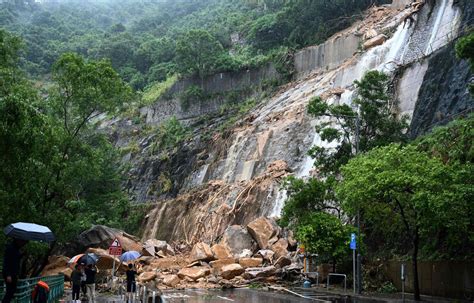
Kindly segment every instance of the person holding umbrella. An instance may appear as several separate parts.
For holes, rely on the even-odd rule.
[[[27,244],[27,240],[17,239],[13,239],[6,247],[4,255],[3,266],[3,276],[6,286],[6,291],[1,303],[9,303],[13,298],[17,288],[17,284],[18,278],[20,271],[21,260],[22,256],[21,249]]]
[[[126,271],[127,291],[127,301],[129,302],[133,302],[133,295],[136,291],[136,279],[137,271],[133,269],[133,267],[132,263],[129,263],[128,266],[128,270]]]
[[[27,243],[29,241],[52,242],[55,240],[54,234],[52,232],[48,227],[31,223],[18,222],[8,225],[4,230],[4,235],[14,239],[6,247],[3,263],[3,276],[6,286],[6,291],[1,303],[9,303],[13,298],[17,288],[18,277],[20,272],[20,268],[22,255],[21,250]]]
[[[96,266],[92,264],[88,264],[86,268],[85,267],[86,280],[86,284],[88,300],[89,303],[94,303],[95,301],[95,291],[96,275],[98,272],[98,270]]]

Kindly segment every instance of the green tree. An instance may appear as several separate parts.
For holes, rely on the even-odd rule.
[[[196,74],[203,80],[204,76],[213,72],[214,68],[216,65],[216,59],[224,52],[222,45],[208,32],[204,30],[191,30],[179,38],[176,45],[176,63],[180,71],[184,74]]]
[[[322,182],[314,178],[307,180],[299,179],[291,176],[284,181],[284,188],[287,190],[288,198],[285,203],[279,224],[285,227],[296,227],[305,220],[306,216],[310,216],[315,212],[329,212],[336,213],[339,218],[341,214],[341,211],[338,205],[332,205],[326,202],[332,199],[333,195],[329,190],[328,183]]]
[[[26,80],[16,64],[21,43],[18,39],[0,30],[0,53],[5,59],[0,66],[0,143],[0,202],[2,206],[0,221],[2,226],[15,221],[29,221],[47,225],[55,232],[59,243],[63,243],[94,223],[99,223],[120,226],[119,220],[126,214],[128,203],[121,190],[121,180],[119,172],[118,153],[108,141],[105,135],[98,133],[93,129],[91,120],[101,112],[117,110],[130,95],[130,90],[106,61],[86,61],[78,55],[70,54],[64,55],[55,66],[53,78],[56,82],[53,90],[44,98],[40,96],[32,84]],[[36,270],[41,269],[42,261],[39,257],[33,259]]]
[[[439,158],[435,158],[411,145],[403,147],[398,144],[392,144],[385,147],[377,148],[365,154],[351,160],[342,169],[342,179],[337,188],[337,197],[343,202],[344,210],[349,214],[354,215],[359,209],[366,224],[378,230],[383,237],[385,245],[400,249],[400,243],[407,244],[411,249],[413,265],[415,299],[420,300],[417,263],[421,242],[436,238],[438,233],[443,230],[454,235],[458,230],[465,232],[471,222],[472,212],[469,205],[472,198],[472,182],[469,177],[473,173],[472,166],[461,166],[456,163],[449,165],[444,164]],[[470,240],[474,239],[471,234]]]
[[[349,247],[350,235],[354,228],[348,225],[344,225],[338,217],[328,213],[322,212],[312,212],[304,217],[302,221],[295,230],[295,235],[297,240],[304,245],[305,251],[318,254],[321,262],[333,261],[334,273],[336,270],[336,263],[340,261],[349,254],[350,250]]]
[[[156,143],[156,147],[162,150],[169,148],[174,148],[185,139],[188,134],[188,129],[180,123],[181,122],[175,118],[177,117],[173,117],[166,120],[159,126],[157,133]]]
[[[378,146],[386,145],[392,142],[407,142],[407,137],[404,132],[408,126],[407,117],[397,117],[397,103],[389,96],[388,89],[389,79],[387,75],[377,71],[368,71],[360,81],[354,81],[357,96],[352,102],[359,107],[359,118],[356,110],[346,104],[338,105],[331,105],[317,96],[309,101],[308,112],[314,117],[327,119],[316,126],[316,131],[326,142],[339,144],[334,152],[331,148],[320,146],[313,147],[310,153],[315,159],[315,165],[320,171],[322,176],[337,175],[341,166],[354,156],[355,151],[354,140],[358,131],[359,135],[358,152],[364,152]],[[359,127],[357,124],[359,119]]]

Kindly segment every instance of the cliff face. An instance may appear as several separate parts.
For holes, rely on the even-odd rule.
[[[469,73],[463,68],[467,65],[452,58],[452,42],[468,19],[452,0],[441,0],[412,5],[397,1],[396,6],[372,8],[365,19],[319,46],[307,48],[295,54],[296,80],[283,86],[256,106],[228,130],[214,133],[210,139],[202,135],[207,131],[213,131],[226,115],[225,98],[201,106],[202,111],[195,109],[187,111],[180,108],[171,110],[159,101],[154,106],[141,109],[142,117],[149,124],[159,123],[163,117],[173,114],[194,128],[193,138],[180,146],[166,160],[147,154],[155,135],[133,130],[134,126],[122,121],[116,139],[118,146],[128,143],[127,135],[135,134],[139,151],[125,155],[123,159],[131,164],[130,179],[126,187],[137,202],[154,201],[157,206],[146,216],[144,238],[154,237],[166,240],[213,241],[231,224],[246,224],[259,216],[279,216],[285,199],[285,193],[280,187],[281,178],[289,174],[305,177],[311,175],[313,160],[306,155],[311,146],[325,144],[314,131],[315,120],[308,116],[305,107],[312,97],[319,95],[329,102],[350,104],[353,96],[353,81],[362,77],[367,70],[376,69],[389,73],[394,79],[393,91],[400,104],[400,112],[413,117],[413,131],[432,122],[435,111],[455,108],[462,110],[469,97],[465,95],[465,83]],[[361,44],[377,35],[380,40],[363,51]],[[430,93],[430,85],[443,85],[452,82],[457,83],[438,90],[438,94]],[[279,75],[270,69],[258,79],[268,79]],[[171,182],[171,189],[163,193],[164,178]],[[232,87],[241,87],[239,83],[230,81]],[[447,101],[432,103],[435,95],[437,99]],[[219,81],[222,76],[216,75],[212,81]],[[199,118],[202,113],[208,114],[205,120]],[[443,66],[450,70],[439,72]],[[252,89],[249,94],[255,94],[258,90]],[[212,89],[221,89],[215,83]]]
[[[437,125],[445,124],[453,119],[467,114],[473,111],[474,107],[473,99],[468,90],[468,84],[473,81],[472,73],[467,60],[460,60],[455,57],[455,40],[444,47],[435,52],[427,61],[425,74],[423,78],[423,82],[419,92],[413,117],[410,129],[411,136],[414,137],[421,135],[427,132]],[[461,27],[457,36],[461,36],[467,33],[467,29],[471,27],[474,21],[474,5],[469,1],[458,1],[457,5],[461,8],[462,13],[461,22]]]

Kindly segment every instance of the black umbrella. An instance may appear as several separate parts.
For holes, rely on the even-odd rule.
[[[31,223],[17,222],[18,223],[13,223],[7,226],[4,230],[5,235],[13,238],[25,240],[30,241],[51,242],[55,241],[55,237],[52,231],[48,227]]]

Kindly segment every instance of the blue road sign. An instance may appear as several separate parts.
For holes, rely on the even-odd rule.
[[[350,249],[355,250],[357,245],[356,244],[356,235],[355,233],[351,233]]]

